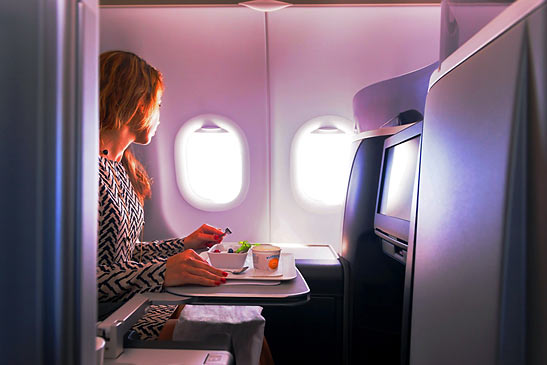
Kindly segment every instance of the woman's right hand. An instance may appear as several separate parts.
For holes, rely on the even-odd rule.
[[[166,262],[166,270],[164,280],[164,286],[178,286],[188,284],[196,284],[206,286],[214,286],[226,281],[225,277],[227,273],[212,266],[198,255],[193,249],[189,249],[170,257]]]

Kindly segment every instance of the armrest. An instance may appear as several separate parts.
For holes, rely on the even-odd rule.
[[[189,302],[192,298],[174,295],[167,293],[149,293],[145,294],[138,294],[133,297],[104,320],[97,324],[97,335],[105,339],[105,358],[116,359],[123,351],[124,336],[130,329],[145,313],[149,305],[156,304],[183,304]]]
[[[137,294],[105,319],[97,324],[97,335],[105,339],[105,349],[104,358],[116,359],[123,351],[123,335],[145,314],[146,308],[150,305],[148,298],[144,297],[143,295]]]

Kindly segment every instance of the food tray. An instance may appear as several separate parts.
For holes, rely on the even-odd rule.
[[[258,271],[254,269],[252,259],[252,253],[249,252],[245,261],[244,266],[250,266],[244,273],[236,275],[228,273],[227,279],[240,280],[263,280],[284,281],[293,279],[297,277],[294,255],[290,253],[283,253],[282,250],[280,257],[279,265],[277,270],[272,272]],[[200,255],[203,259],[210,263],[208,256],[206,252],[202,252]]]
[[[176,287],[166,287],[166,292],[181,296],[198,298],[191,302],[193,304],[228,303],[234,300],[239,304],[252,305],[253,301],[258,300],[258,303],[263,303],[273,304],[267,300],[289,300],[297,298],[309,293],[310,290],[305,280],[296,268],[296,278],[293,280],[277,281],[275,285],[230,285],[222,284],[218,286],[211,287],[195,285],[187,285]],[[266,304],[257,304],[261,306]]]

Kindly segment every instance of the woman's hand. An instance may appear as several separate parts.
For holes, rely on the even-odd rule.
[[[164,286],[178,286],[188,284],[196,284],[206,286],[214,286],[226,281],[225,277],[227,273],[210,265],[204,260],[192,249],[189,249],[170,257],[166,262],[166,270],[164,280]]]
[[[220,243],[225,235],[226,234],[222,231],[206,224],[204,224],[191,234],[184,238],[184,244],[185,248],[197,249],[210,247],[216,243]]]

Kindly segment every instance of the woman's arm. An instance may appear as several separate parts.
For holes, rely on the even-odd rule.
[[[204,224],[185,238],[176,238],[165,240],[159,240],[148,242],[142,242],[142,247],[140,242],[137,242],[132,257],[133,260],[141,262],[149,262],[158,258],[167,258],[181,252],[186,248],[199,249],[209,247],[216,243],[220,243],[226,234],[222,231],[206,224]]]
[[[168,259],[160,259],[144,263],[132,261],[107,265],[97,265],[98,298],[99,302],[115,302],[127,300],[137,293],[162,291],[163,286],[176,286],[188,284],[195,284],[209,286],[219,285],[226,281],[227,273],[211,266],[191,249],[172,256]]]
[[[165,259],[159,259],[159,260],[143,263],[131,261],[106,265],[97,265],[98,298],[99,302],[115,302],[127,300],[137,293],[152,292],[157,292],[162,290],[164,282],[166,268]]]
[[[161,240],[157,240],[149,242],[137,242],[132,255],[132,260],[140,262],[150,262],[161,258],[165,259],[185,250],[184,242],[184,238],[172,238],[174,239]]]

